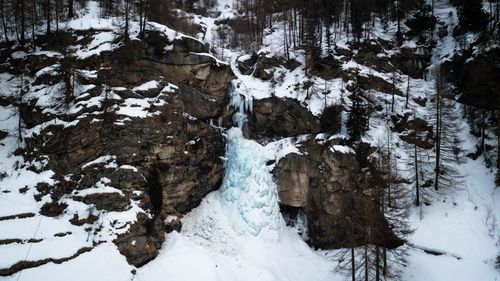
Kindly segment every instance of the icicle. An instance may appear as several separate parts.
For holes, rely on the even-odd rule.
[[[232,84],[229,91],[230,99],[229,105],[233,108],[237,109],[237,112],[233,114],[233,124],[235,125],[243,131],[244,135],[247,135],[247,129],[246,124],[248,120],[247,113],[251,113],[253,109],[253,103],[252,96],[247,92],[241,92],[238,87]]]

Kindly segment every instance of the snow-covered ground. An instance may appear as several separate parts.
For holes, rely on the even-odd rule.
[[[200,205],[182,218],[183,225],[182,232],[169,233],[157,259],[138,269],[129,265],[111,241],[121,231],[111,225],[112,220],[131,221],[138,210],[136,206],[124,214],[101,214],[107,237],[92,237],[82,228],[70,224],[67,218],[48,218],[38,214],[39,209],[49,199],[43,197],[39,203],[33,199],[35,184],[42,182],[53,183],[52,171],[36,173],[21,166],[23,158],[12,154],[20,144],[16,136],[19,115],[13,106],[0,106],[0,129],[11,133],[1,141],[0,156],[0,171],[7,171],[0,181],[0,217],[29,213],[34,216],[0,221],[0,239],[22,239],[20,243],[0,244],[0,268],[8,267],[17,261],[69,257],[82,247],[94,246],[92,250],[61,264],[50,263],[26,270],[0,280],[167,280],[190,281],[277,280],[281,281],[318,280],[344,280],[346,276],[336,273],[331,251],[313,251],[293,229],[286,226],[278,208],[277,186],[265,162],[270,159],[278,159],[289,153],[298,151],[291,139],[278,140],[264,147],[254,141],[243,138],[240,129],[227,130],[226,173],[220,190],[209,194]],[[494,266],[494,259],[499,253],[500,239],[498,221],[500,214],[500,191],[494,187],[494,171],[485,168],[484,159],[480,157],[457,166],[466,181],[456,190],[445,190],[433,197],[432,205],[411,209],[410,222],[415,232],[408,238],[413,247],[409,247],[408,265],[403,269],[401,279],[419,281],[500,280],[500,273]],[[303,89],[296,90],[294,85],[310,80],[300,67],[292,71],[279,67],[274,75],[281,77],[278,84],[272,84],[240,73],[235,63],[242,51],[225,49],[221,52],[230,63],[240,85],[233,100],[233,106],[241,107],[240,113],[251,112],[252,100],[273,96],[297,99],[315,115],[320,115],[326,106],[343,102],[345,84],[339,79],[326,80],[316,77],[311,78],[320,90],[325,86],[331,91],[325,96],[319,91],[308,97]],[[74,46],[76,57],[84,58],[117,48],[115,41],[118,32],[111,19],[100,19],[98,3],[91,1],[80,17],[60,27],[76,30],[100,29],[104,31],[94,35],[89,46]],[[114,110],[124,117],[145,117],[154,114],[147,110],[153,105],[159,105],[164,101],[128,98]],[[387,130],[384,119],[375,117],[364,140],[376,144],[386,138]],[[412,97],[428,97],[434,89],[433,80],[411,79]],[[439,63],[453,53],[455,46],[454,38],[450,35],[439,41],[434,63]],[[81,85],[81,94],[69,112],[76,113],[84,106],[101,103],[103,96],[86,99],[86,93],[95,85]],[[266,35],[263,50],[271,55],[280,55],[282,39],[279,30]],[[3,72],[0,76],[0,94],[6,96],[17,91],[20,79]],[[436,15],[451,28],[456,22],[456,10],[438,0]],[[350,60],[341,67],[357,70],[360,75],[373,75],[389,80],[392,74],[379,72]],[[207,33],[200,35],[208,42],[216,41],[214,18],[197,17],[197,21],[207,27]],[[233,1],[219,0],[220,19],[234,16]],[[460,135],[465,150],[472,150],[475,143],[464,121]],[[98,192],[116,192],[116,188],[106,185],[107,179],[102,179],[94,187],[81,192],[87,194]],[[68,203],[70,212],[85,217],[90,212],[77,202],[70,200],[62,201]],[[49,105],[52,101],[51,88],[42,88],[27,94],[47,97],[38,100]],[[379,24],[373,33],[388,40],[393,38],[395,26],[389,26],[386,31]],[[172,38],[182,35],[160,24],[152,23],[148,26],[164,32]],[[158,82],[153,80],[137,86],[131,90],[143,92],[158,86]],[[411,102],[417,116],[429,115],[428,109]],[[298,61],[304,64],[304,55],[299,49],[290,55]],[[396,96],[396,111],[403,112],[404,99]],[[337,44],[343,48],[348,48],[346,36],[340,36]],[[434,249],[446,254],[437,256],[424,252],[423,248]],[[58,64],[37,73],[41,75],[58,70]],[[389,101],[389,95],[373,92],[374,97]],[[406,151],[402,148],[396,148],[394,154],[404,158]],[[97,160],[113,165],[112,156]],[[170,92],[177,87],[169,84],[162,92]],[[137,25],[131,24],[132,37],[137,34]],[[42,129],[43,125],[32,129],[26,134],[35,133]],[[29,243],[27,239],[44,239],[37,243]],[[95,246],[91,243],[100,240],[109,241]],[[24,194],[18,190],[27,186],[29,190]],[[396,86],[405,92],[405,83]],[[405,82],[406,76],[398,74],[398,78]],[[54,234],[72,232],[60,237]],[[67,127],[71,124],[56,120]],[[50,53],[46,56],[57,56],[61,54]],[[15,57],[27,55],[16,52]]]

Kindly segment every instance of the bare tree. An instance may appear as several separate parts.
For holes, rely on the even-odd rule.
[[[9,42],[8,31],[7,22],[6,18],[7,14],[5,10],[5,4],[6,0],[0,0],[0,15],[2,18],[2,24],[4,35],[6,42]]]

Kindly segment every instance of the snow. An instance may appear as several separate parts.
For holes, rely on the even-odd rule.
[[[18,89],[21,83],[21,79],[15,76],[8,73],[0,73],[0,96],[6,96],[4,97],[14,96],[18,96],[19,91]]]
[[[347,146],[343,145],[333,145],[331,148],[332,152],[347,153],[355,153],[353,149]]]
[[[91,251],[83,254],[72,260],[59,264],[50,263],[46,265],[34,268],[23,270],[19,280],[25,281],[30,280],[42,280],[65,281],[69,280],[80,281],[96,280],[105,281],[114,281],[118,280],[123,281],[132,279],[131,270],[134,268],[126,263],[125,257],[121,255],[113,244],[109,243],[105,243],[96,247]],[[19,273],[9,277],[1,277],[7,280],[17,280]]]
[[[155,80],[151,80],[153,81],[149,81],[138,86],[133,88],[132,90],[135,92],[142,92],[147,91],[149,90],[158,88],[159,84],[159,82]]]
[[[22,51],[16,51],[11,54],[11,57],[14,59],[22,59],[26,58],[27,54],[26,52]]]
[[[102,178],[99,182],[96,183],[94,187],[76,191],[72,191],[74,195],[85,196],[93,194],[102,193],[118,193],[123,195],[122,191],[116,188],[107,185],[110,181],[110,180],[106,178]]]
[[[98,1],[88,1],[86,8],[79,16],[74,19],[67,22],[65,28],[76,30],[90,30],[92,29],[97,30],[112,29],[114,25],[114,19],[110,17],[106,18],[101,16],[101,10]],[[64,26],[61,27],[64,28]]]
[[[105,156],[98,157],[98,158],[87,163],[83,165],[82,166],[83,170],[84,169],[93,165],[99,164],[102,163],[107,163],[110,161],[114,161],[116,158],[116,156],[112,155],[114,156],[109,155],[105,155]]]
[[[47,238],[40,242],[32,244],[29,256],[27,260],[32,261],[40,260],[48,257],[57,258],[62,258],[70,256],[77,252],[81,247],[82,237],[75,235],[68,235],[64,237],[55,237]],[[19,261],[24,259],[30,247],[30,243],[19,245],[18,243],[6,244],[0,248],[0,256],[4,257],[0,261],[0,268],[7,268]],[[89,242],[87,246],[92,246]],[[34,238],[39,238],[35,236]]]
[[[143,211],[136,202],[131,201],[132,209],[119,213],[101,211],[65,196],[59,200],[69,205],[64,214],[57,218],[42,217],[38,213],[41,206],[52,199],[46,195],[39,203],[32,198],[39,193],[34,187],[40,182],[55,183],[54,172],[46,168],[45,161],[30,163],[39,168],[39,173],[21,167],[25,160],[12,152],[24,145],[17,137],[19,115],[15,106],[0,106],[0,129],[10,134],[0,141],[0,171],[6,174],[0,181],[0,217],[32,212],[35,217],[0,221],[0,239],[18,238],[26,240],[34,237],[45,240],[33,244],[28,260],[69,256],[81,247],[91,246],[97,241],[107,241],[73,260],[59,264],[50,263],[3,279],[19,280],[212,280],[217,281],[240,280],[345,280],[344,276],[335,273],[330,251],[314,251],[296,234],[297,230],[286,226],[278,208],[277,185],[269,172],[280,159],[291,153],[300,154],[299,146],[310,136],[273,140],[264,146],[243,137],[245,122],[252,113],[254,100],[272,97],[296,99],[315,116],[320,116],[327,106],[342,104],[349,107],[345,85],[341,78],[328,80],[304,75],[305,56],[302,50],[291,50],[290,57],[303,65],[292,71],[280,66],[276,67],[272,82],[241,74],[236,62],[250,55],[241,55],[243,51],[226,49],[215,45],[216,55],[204,53],[198,55],[211,56],[220,66],[227,60],[237,78],[231,83],[230,105],[238,110],[233,122],[240,127],[227,131],[226,173],[220,190],[209,194],[199,206],[183,217],[169,216],[166,221],[181,218],[183,225],[182,233],[169,233],[158,257],[132,275],[130,266],[111,241],[120,233],[126,232],[138,213]],[[500,193],[494,186],[494,170],[485,169],[484,158],[460,164],[459,169],[466,177],[464,184],[454,191],[444,191],[434,195],[431,205],[411,210],[410,222],[415,231],[408,239],[412,244],[449,253],[441,256],[430,255],[417,248],[409,248],[408,266],[403,270],[402,280],[500,280],[500,274],[494,268],[494,259],[498,252],[498,224]],[[60,29],[93,31],[88,45],[73,45],[74,56],[82,60],[121,47],[117,41],[123,20],[118,17],[102,18],[98,1],[89,1],[84,10],[78,10],[76,19],[61,23]],[[124,87],[113,87],[107,98],[118,103],[113,109],[121,117],[116,124],[124,125],[133,118],[147,118],[158,112],[150,112],[151,107],[165,104],[161,94],[175,93],[179,87],[168,83],[157,98],[148,99],[122,98],[118,93],[129,89]],[[433,60],[434,66],[448,59],[456,52],[457,46],[452,32],[457,23],[457,11],[444,1],[437,0],[435,14],[448,29],[448,36],[439,40]],[[36,100],[36,105],[46,113],[58,113],[60,109],[51,108],[63,97],[64,84],[30,86],[24,102]],[[410,107],[414,116],[428,116],[428,108],[417,106],[413,98],[430,98],[434,88],[433,74],[435,69],[430,67],[426,79],[411,79]],[[97,85],[89,84],[75,87],[76,102],[69,106],[68,113],[76,114],[85,108],[101,107],[105,95],[93,96],[89,93]],[[375,113],[370,122],[370,129],[362,139],[377,146],[388,137],[385,113]],[[0,268],[24,259],[30,243],[0,245]],[[271,56],[284,57],[282,31],[266,30],[263,47],[257,52]],[[17,97],[21,83],[20,77],[0,72],[0,97]],[[350,60],[341,65],[342,69],[366,76],[374,76],[390,81],[392,73],[383,73]],[[207,33],[197,35],[208,43],[218,42],[215,19],[195,15],[193,20],[207,28]],[[71,194],[80,196],[121,191],[109,185],[109,179],[102,178],[91,187]],[[115,156],[106,155],[85,164],[82,169],[102,162],[106,167],[139,171],[136,167],[116,163]],[[388,41],[393,40],[396,29],[395,22],[384,28],[378,18],[371,34]],[[76,213],[81,219],[91,214],[100,215],[98,225],[85,225],[92,228],[89,232],[68,222]],[[53,125],[72,126],[78,123],[55,119],[22,131],[27,138]],[[218,0],[215,8],[222,13],[217,19],[233,18],[236,14],[233,0]],[[163,32],[170,42],[186,36],[166,26],[150,22],[147,27]],[[22,59],[32,55],[62,58],[59,52],[38,49],[31,53],[13,52],[11,59]],[[469,134],[466,125],[461,134],[464,149],[471,150],[475,147],[475,138]],[[353,51],[349,43],[349,35],[340,32],[334,43],[335,47]],[[163,81],[151,80],[132,89],[132,91],[145,91],[164,85]],[[46,75],[57,75],[61,65],[55,64],[37,71],[34,78]],[[381,105],[390,104],[390,96],[373,90],[370,95]],[[399,142],[393,151],[398,160],[405,159],[404,143]],[[79,76],[89,79],[97,79],[97,70],[78,70]],[[340,136],[317,135],[317,143],[347,135],[344,127]],[[404,113],[404,98],[396,96],[395,112]],[[341,153],[354,153],[348,146],[334,145],[329,149]],[[407,40],[402,47],[417,48],[417,40]],[[463,40],[469,45],[477,38],[469,33]],[[132,40],[137,33],[137,23],[131,21]],[[313,90],[307,92],[301,86],[311,81]],[[406,82],[396,82],[396,87],[405,92]],[[55,233],[71,231],[70,236],[54,237]],[[99,224],[104,229],[94,237],[93,231]],[[406,75],[396,74],[397,81],[406,81]],[[398,163],[398,171],[404,175],[404,164]],[[389,56],[395,50],[388,50],[378,56]],[[391,132],[391,138],[396,141],[399,137]],[[24,194],[18,190],[25,187],[29,188]],[[268,160],[275,160],[274,164],[267,166]],[[28,76],[25,83],[34,82]],[[195,118],[183,113],[186,118]]]
[[[74,48],[75,54],[77,58],[81,59],[85,59],[95,55],[99,55],[105,51],[110,51],[114,49],[119,47],[121,45],[113,43],[117,36],[112,30],[108,32],[100,32],[94,35],[92,40],[87,46],[83,47],[79,45]]]
[[[147,110],[153,105],[158,106],[164,105],[166,102],[163,100],[159,100],[151,98],[150,99],[144,98],[146,99],[134,98],[129,98],[124,100],[124,102],[120,105],[119,109],[115,113],[118,115],[122,115],[131,117],[142,118],[150,117],[154,114],[158,114],[160,112],[154,112],[152,113]]]

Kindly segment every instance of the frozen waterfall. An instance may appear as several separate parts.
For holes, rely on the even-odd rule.
[[[226,214],[232,227],[236,232],[241,234],[248,233],[257,236],[264,230],[278,230],[284,223],[278,204],[277,186],[274,181],[268,167],[266,165],[266,159],[260,151],[260,145],[253,141],[245,139],[240,129],[233,128],[227,131],[227,135],[226,160],[225,165],[226,173],[220,191],[221,202],[224,213]]]

